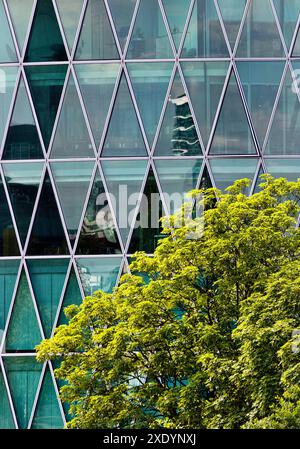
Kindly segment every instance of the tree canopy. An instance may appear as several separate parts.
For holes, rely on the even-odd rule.
[[[40,343],[37,356],[39,361],[56,360],[59,365],[55,375],[65,384],[61,389],[62,400],[71,404],[69,428],[232,428],[300,428],[300,359],[298,347],[300,323],[300,232],[296,225],[300,209],[300,182],[290,182],[265,176],[258,192],[249,197],[246,193],[248,180],[239,180],[224,193],[210,188],[204,192],[205,212],[193,221],[194,231],[198,232],[198,238],[190,238],[191,223],[176,228],[175,223],[181,216],[181,212],[165,221],[164,237],[152,257],[137,252],[130,273],[123,276],[119,285],[110,295],[100,291],[85,299],[80,307],[70,306],[66,311],[69,323],[58,328],[52,338]],[[218,201],[213,201],[217,193]]]

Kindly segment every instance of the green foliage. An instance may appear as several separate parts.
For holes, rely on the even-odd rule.
[[[223,194],[210,189],[205,192],[205,211],[203,216],[177,229],[173,225],[180,220],[180,213],[164,221],[166,238],[162,240],[152,258],[137,252],[130,275],[125,275],[112,294],[98,292],[92,297],[87,297],[79,308],[74,306],[67,309],[69,324],[58,328],[54,337],[41,343],[38,348],[38,360],[56,359],[61,361],[55,375],[66,383],[61,390],[62,399],[70,403],[73,418],[68,424],[68,428],[158,428],[300,428],[300,367],[296,336],[292,337],[293,330],[300,328],[300,263],[299,259],[300,235],[295,225],[299,212],[300,182],[290,183],[283,179],[275,180],[266,175],[260,191],[249,198],[244,193],[248,184],[247,180],[238,181]],[[198,232],[198,239],[190,239],[194,232]],[[213,201],[217,193],[218,202]]]

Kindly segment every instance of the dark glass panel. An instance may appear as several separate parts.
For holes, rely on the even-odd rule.
[[[123,50],[125,45],[128,35],[136,2],[136,0],[108,0],[109,7],[111,12],[120,44]]]
[[[0,177],[0,257],[11,256],[15,256],[19,255],[19,249],[16,236],[8,204],[3,184]]]
[[[20,428],[25,430],[28,426],[37,390],[42,368],[42,364],[38,363],[33,357],[6,357],[4,360],[4,364],[13,401],[19,427]]]
[[[0,346],[1,344],[8,314],[14,290],[18,271],[19,267],[19,261],[15,260],[7,261],[9,260],[0,260]],[[0,414],[0,423],[1,421],[1,412]]]
[[[46,338],[50,338],[60,299],[66,276],[69,260],[65,259],[51,259],[47,260],[27,260],[32,285],[42,323]]]
[[[37,195],[42,173],[43,164],[39,163],[31,164],[18,163],[16,164],[3,164],[3,169],[9,193],[21,240],[24,246],[26,239]]]
[[[6,337],[5,348],[6,352],[34,352],[35,346],[39,344],[41,340],[41,336],[33,301],[25,273],[23,271],[20,281],[17,292],[11,317],[10,318],[9,325]]]
[[[156,146],[155,156],[193,156],[202,154],[200,145],[193,117],[191,111],[188,98],[185,92],[179,73],[177,71],[169,97],[167,106],[161,129]]]
[[[228,50],[221,26],[213,0],[196,0],[194,6],[193,12],[190,20],[182,51],[181,56],[185,58],[221,57],[228,57],[229,55]]]
[[[132,34],[127,54],[127,59],[139,59],[172,58],[174,57],[166,29],[163,20],[159,4],[156,0],[141,0],[138,12]]]
[[[33,101],[46,148],[47,148],[49,144],[58,107],[65,79],[67,67],[66,65],[47,65],[45,66],[27,66],[25,69]]]
[[[0,428],[3,429],[15,429],[15,426],[11,410],[9,401],[5,384],[3,375],[0,368]]]
[[[109,59],[107,60],[119,59],[119,55],[111,27],[109,22],[105,5],[104,0],[89,0],[86,11],[82,28],[77,46],[76,55],[75,54],[77,60],[98,60]]]
[[[77,305],[79,306],[82,302],[82,298],[76,275],[74,269],[75,268],[72,268],[67,286],[59,318],[58,322],[58,326],[63,325],[68,323],[68,320],[65,315],[64,311],[68,306],[73,305]]]
[[[34,118],[25,87],[23,79],[21,79],[18,90],[13,112],[4,147],[3,159],[7,160],[20,159],[40,159],[44,157]]]
[[[111,292],[115,286],[120,270],[122,259],[121,257],[107,257],[103,258],[99,258],[77,259],[77,263],[80,277],[83,288],[86,296],[93,295],[97,290],[101,290],[105,292]]]
[[[119,241],[116,233],[114,221],[112,215],[103,184],[99,175],[97,174],[94,181],[86,211],[80,235],[80,237],[77,249],[77,254],[116,254],[121,252]]]
[[[27,252],[30,255],[61,255],[68,253],[68,249],[63,228],[54,195],[49,175],[47,174],[44,181],[41,194],[31,235]]]
[[[108,129],[102,154],[103,157],[128,156],[147,156],[147,152],[145,146],[140,128],[132,101],[128,86],[124,75],[123,74],[119,87]]]

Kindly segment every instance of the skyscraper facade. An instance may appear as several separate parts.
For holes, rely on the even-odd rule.
[[[50,337],[58,325],[67,323],[63,311],[68,304],[80,304],[83,297],[99,290],[112,291],[137,249],[152,254],[161,236],[159,217],[174,211],[173,194],[182,195],[199,186],[215,186],[222,190],[239,178],[250,178],[249,195],[257,188],[259,175],[266,172],[293,180],[300,177],[300,47],[299,23],[300,0],[0,0],[0,428],[62,428],[68,418],[68,408],[60,402],[51,362],[43,365],[36,362],[34,348],[42,339]],[[151,201],[155,193],[161,202]]]

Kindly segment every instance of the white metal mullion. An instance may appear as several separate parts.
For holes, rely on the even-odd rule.
[[[185,25],[183,31],[180,43],[178,48],[178,52],[177,54],[180,58],[185,41],[188,30],[190,25],[191,19],[193,13],[196,0],[190,0],[190,4],[187,16]]]
[[[299,7],[299,11],[298,18],[296,24],[296,25],[292,38],[289,49],[288,50],[288,57],[290,57],[291,58],[298,35],[299,30],[300,18],[300,9]]]
[[[56,18],[56,20],[58,24],[65,49],[66,54],[68,58],[69,61],[70,57],[70,52],[64,29],[62,24],[57,6],[55,0],[52,0],[52,4],[55,12]]]
[[[212,123],[206,149],[206,151],[205,155],[208,156],[213,142],[213,140],[216,130],[219,118],[223,106],[224,100],[230,81],[231,74],[233,71],[233,63],[231,62],[228,67],[228,69],[227,73],[225,77],[224,84],[221,93],[217,108],[214,117],[213,123]]]
[[[75,37],[73,44],[72,50],[70,52],[72,62],[75,58],[78,42],[81,32],[83,25],[84,20],[86,11],[87,10],[88,0],[83,0],[83,4],[82,9],[80,16],[79,21],[76,32]]]
[[[240,41],[241,36],[244,28],[246,25],[246,21],[251,4],[252,0],[247,0],[242,18],[236,39],[236,41],[232,52],[233,56],[237,56],[236,55]]]
[[[273,0],[270,0],[270,5],[273,15],[275,22],[280,38],[284,51],[286,57],[288,57],[289,53],[289,49],[287,48],[284,36],[280,24],[277,14],[276,8],[274,7]]]
[[[26,34],[25,39],[23,45],[23,49],[20,49],[21,57],[21,61],[23,61],[25,57],[26,52],[29,41],[30,36],[34,19],[35,18],[35,14],[37,3],[38,0],[33,0],[33,2],[31,14],[30,16]]]
[[[250,196],[254,193],[255,189],[259,174],[260,170],[261,167],[262,169],[262,160],[260,159],[259,158],[256,170],[254,175],[253,178],[250,188],[249,192],[249,196]]]
[[[132,18],[130,26],[124,48],[123,54],[125,59],[126,59],[129,46],[132,36],[132,35],[138,14],[141,0],[136,0],[135,8],[134,9]]]
[[[18,60],[20,61],[21,57],[18,43],[12,20],[10,15],[10,11],[8,7],[7,2],[8,1],[4,0],[2,2],[3,4],[4,12],[6,15],[8,26],[9,27],[15,49],[15,52]]]
[[[81,280],[81,279],[77,262],[77,258],[76,260],[73,255],[72,261],[73,269],[75,273],[76,277],[80,292],[81,292],[82,300],[86,297],[85,292],[83,288],[83,284]],[[83,258],[85,257],[80,257]]]
[[[158,4],[163,21],[168,38],[169,42],[169,46],[170,45],[173,52],[173,56],[176,57],[177,53],[177,51],[169,25],[167,17],[162,0],[158,0]]]
[[[121,58],[123,57],[123,53],[116,30],[112,15],[108,4],[107,0],[104,0],[104,8],[106,11],[106,17],[107,17],[112,31],[119,55],[120,59]]]
[[[7,137],[8,132],[13,114],[18,90],[21,76],[21,72],[18,68],[16,76],[15,83],[11,97],[10,101],[10,105],[8,111],[6,122],[6,124],[4,128],[3,133],[2,142],[1,139],[1,134],[0,137],[0,159],[2,159],[4,151],[5,144]]]
[[[3,379],[9,404],[11,413],[16,430],[17,429],[19,429],[18,423],[11,394],[9,385],[6,373],[4,366],[3,359],[2,361],[2,356],[0,356],[0,376],[2,372],[2,375]]]
[[[156,167],[156,160],[153,160],[151,165],[156,181],[157,186],[160,196],[162,204],[163,213],[167,216],[170,215],[170,211],[167,204],[164,193],[165,193],[162,187],[161,180],[160,182],[160,177],[158,171]]]
[[[176,62],[172,69],[170,78],[166,92],[166,95],[164,100],[162,109],[156,129],[154,136],[152,145],[150,146],[151,156],[153,156],[155,151],[158,139],[162,130],[162,126],[168,104],[169,98],[173,85],[178,65]]]
[[[46,361],[43,365],[39,380],[32,408],[29,420],[27,429],[30,429],[32,425],[34,418],[38,402],[40,395],[41,390],[45,376],[47,363]]]
[[[219,21],[222,31],[227,47],[229,56],[232,56],[232,51],[231,47],[224,22],[223,23],[223,18],[218,4],[217,0],[213,0],[214,2],[215,10],[216,10]]]
[[[282,75],[277,93],[274,104],[273,108],[269,122],[264,140],[262,147],[262,155],[264,156],[265,151],[269,140],[270,134],[277,109],[281,96],[287,75],[288,75],[288,63],[286,63],[284,67]]]

